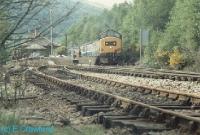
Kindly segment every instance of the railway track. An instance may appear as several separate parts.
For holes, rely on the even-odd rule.
[[[66,69],[60,69],[53,71],[47,71],[43,68],[43,72],[35,71],[29,71],[29,76],[31,76],[38,80],[45,82],[47,84],[55,85],[65,90],[73,92],[81,96],[91,100],[93,102],[86,102],[78,100],[72,101],[77,104],[77,110],[81,110],[83,115],[92,115],[98,112],[97,122],[103,124],[107,128],[118,125],[119,126],[128,126],[137,129],[138,133],[144,132],[148,130],[157,131],[162,130],[168,130],[172,128],[183,128],[188,131],[188,134],[199,134],[200,118],[198,111],[199,111],[199,97],[195,97],[191,95],[189,95],[160,90],[154,90],[144,87],[139,87],[128,84],[126,84],[100,78],[73,73]],[[88,85],[99,85],[104,86],[109,86],[102,89],[105,90],[95,90],[95,88],[88,87]],[[74,81],[69,81],[69,78],[74,78]],[[82,82],[85,85],[78,85]],[[159,95],[159,100],[155,95]],[[197,113],[193,113],[195,109]],[[99,113],[100,112],[105,112],[103,113]]]
[[[200,82],[200,73],[190,72],[186,72],[173,70],[169,70],[146,68],[125,67],[121,66],[82,66],[68,65],[67,68],[77,70],[95,72],[101,73],[116,74],[128,76],[142,77],[160,79],[167,79],[181,81],[196,81]],[[23,59],[19,60],[20,65],[27,65],[26,61],[29,60],[29,62],[27,63],[31,64],[31,60],[39,61],[42,60],[47,61],[52,59],[48,58],[36,58],[30,59]],[[55,68],[61,67],[65,67],[63,66],[58,66],[54,65],[50,67],[57,67]],[[30,65],[38,67],[39,64],[35,65]],[[15,60],[14,62],[16,62]]]
[[[117,74],[127,76],[143,77],[148,78],[163,79],[167,79],[181,81],[196,81],[200,82],[200,74],[198,73],[175,71],[165,70],[161,70],[141,68],[134,68],[136,69],[131,68],[115,67],[96,67],[98,66],[92,67],[74,66],[69,65],[71,66],[66,66],[67,68],[82,71],[87,71],[101,73],[113,74]]]
[[[193,94],[186,93],[182,92],[178,92],[169,90],[156,88],[152,88],[145,86],[140,86],[127,83],[125,83],[99,77],[89,75],[85,75],[80,73],[69,72],[69,69],[65,68],[66,69],[62,69],[62,66],[61,69],[58,69],[58,73],[66,75],[80,76],[79,77],[86,80],[95,82],[105,84],[110,85],[114,87],[118,87],[118,86],[122,88],[126,87],[127,88],[131,88],[132,90],[146,94],[150,94],[155,95],[162,97],[164,97],[170,99],[174,101],[178,101],[183,103],[186,105],[199,105],[200,103],[200,96]],[[45,68],[47,68],[46,66]]]

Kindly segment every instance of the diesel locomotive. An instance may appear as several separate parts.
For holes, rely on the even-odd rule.
[[[91,43],[83,44],[76,48],[71,48],[71,54],[73,57],[73,63],[85,64],[98,65],[113,65],[118,64],[120,58],[120,54],[122,51],[122,36],[119,32],[110,29],[103,32],[99,35],[97,40]]]

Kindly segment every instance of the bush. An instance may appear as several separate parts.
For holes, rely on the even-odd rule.
[[[186,48],[182,48],[177,46],[174,47],[169,49],[158,48],[154,55],[153,54],[146,60],[149,60],[145,63],[148,63],[148,66],[156,68],[163,68],[178,69],[182,69],[186,67],[191,66],[198,57],[199,56],[194,55],[195,53],[195,52],[190,50]]]
[[[164,68],[168,67],[169,63],[169,51],[165,51],[165,50],[158,49],[155,54],[155,57],[159,66],[162,68]]]
[[[174,50],[170,53],[169,54],[169,64],[171,68],[176,69],[181,69],[182,68],[182,64],[183,66],[185,62],[184,61],[184,56],[183,55],[178,48],[174,48]]]

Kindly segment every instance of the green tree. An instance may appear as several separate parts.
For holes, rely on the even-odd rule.
[[[171,14],[171,20],[167,27],[167,28],[161,39],[159,44],[159,48],[160,50],[164,50],[169,52],[169,54],[176,48],[181,48],[181,53],[184,54],[183,59],[182,59],[185,64],[185,66],[189,64],[191,64],[191,58],[195,51],[198,51],[198,49],[200,45],[200,14],[199,16],[200,10],[200,0],[189,0],[191,1],[185,0],[177,0],[176,4]],[[168,54],[168,60],[170,57]]]
[[[134,34],[133,36],[135,36],[134,42],[135,44],[139,43],[139,33],[140,29],[146,29],[150,30],[150,41],[149,45],[145,48],[144,59],[145,57],[144,61],[147,65],[157,67],[158,65],[157,59],[155,54],[157,50],[158,44],[162,34],[170,20],[170,13],[175,4],[175,1],[177,0],[148,0],[135,0],[131,15],[133,20],[133,26],[132,30]],[[127,27],[129,26],[124,26]]]
[[[176,0],[149,0],[135,0],[134,7],[134,22],[139,26],[142,28],[150,28],[157,31],[162,31],[164,30],[166,25],[169,21],[170,12],[174,5]]]
[[[160,43],[160,46],[169,50],[174,46],[180,46],[184,48],[186,48],[190,50],[195,50],[199,47],[200,43],[200,14],[199,16],[200,10],[200,0],[189,0],[191,1],[185,0],[177,0],[176,5],[172,12],[171,20]]]

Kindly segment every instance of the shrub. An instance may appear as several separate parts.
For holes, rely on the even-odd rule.
[[[161,68],[165,68],[168,67],[169,63],[169,51],[165,51],[165,50],[158,49],[155,54],[156,59],[158,64]]]
[[[181,52],[178,48],[174,48],[174,50],[170,53],[169,54],[169,63],[170,67],[172,67],[174,69],[181,69],[182,65],[184,65],[185,61],[184,63],[184,57]]]

